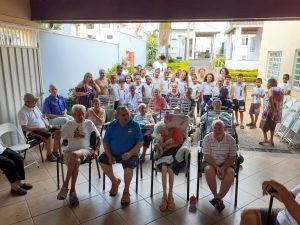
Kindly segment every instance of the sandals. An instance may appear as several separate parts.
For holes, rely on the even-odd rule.
[[[121,180],[119,179],[117,179],[117,182],[113,183],[112,184],[111,188],[109,192],[110,196],[116,196],[118,192],[119,184],[120,186]]]
[[[16,190],[11,189],[11,193],[17,195],[22,196],[27,194],[27,191],[22,188],[19,188]]]
[[[69,192],[68,188],[67,188],[63,186],[62,186],[60,191],[57,196],[57,199],[60,200],[64,200],[67,198],[68,190]]]
[[[27,183],[24,183],[19,187],[25,190],[29,190],[33,188],[33,186],[32,185]]]
[[[220,213],[225,207],[225,206],[222,199],[216,198],[212,198],[214,199],[210,200],[210,202]]]
[[[70,200],[69,198],[70,205],[71,205],[75,207],[79,205],[79,202],[76,192],[71,192],[70,195]]]
[[[161,212],[165,212],[167,210],[168,206],[167,197],[165,196],[166,197],[162,197],[162,201],[160,205],[160,210]]]
[[[130,193],[128,192],[123,192],[123,194],[121,200],[121,205],[124,205],[122,206],[130,204]]]
[[[260,144],[259,145],[265,146],[263,145],[268,144],[273,147],[274,147],[274,142],[266,141],[262,141],[258,143]]]
[[[240,125],[240,129],[244,129],[244,125]]]
[[[173,196],[170,196],[169,194],[168,199],[168,205],[167,206],[168,210],[173,211],[175,210],[175,205]]]

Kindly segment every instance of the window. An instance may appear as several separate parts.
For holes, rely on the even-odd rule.
[[[242,45],[246,45],[247,47],[248,43],[248,37],[244,37],[246,36],[242,37]]]
[[[110,28],[110,24],[102,24],[102,28]]]
[[[296,54],[294,66],[293,82],[293,87],[295,87],[300,88],[300,50],[299,50],[295,52],[297,53]]]
[[[251,37],[250,42],[250,52],[255,52],[256,42],[256,37]]]
[[[86,24],[86,28],[89,29],[94,29],[94,24]]]
[[[281,51],[271,51],[273,52],[268,52],[268,56],[267,71],[267,78],[273,78],[277,80],[279,76],[282,53]]]

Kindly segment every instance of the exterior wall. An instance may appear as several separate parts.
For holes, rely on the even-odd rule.
[[[4,0],[0,0],[0,6],[1,4],[0,11],[0,21],[12,23],[25,25],[36,26],[37,24],[36,22],[30,21],[31,16],[30,13],[31,13],[30,6],[30,0],[8,0],[10,1]]]
[[[48,96],[48,90],[49,84],[53,83],[57,85],[59,90],[59,94],[66,96],[69,89],[74,87],[82,80],[85,73],[90,71],[94,77],[98,77],[98,72],[100,68],[108,69],[118,62],[118,45],[98,41],[69,36],[41,31],[39,34],[40,38],[40,48],[41,56],[42,74],[44,82],[44,97]]]
[[[264,29],[262,37],[262,42],[261,46],[260,57],[259,76],[266,80],[268,53],[268,51],[282,51],[282,56],[280,68],[280,73],[281,75],[286,73],[291,75],[290,81],[292,84],[293,78],[293,71],[295,56],[295,51],[300,49],[300,29],[298,29],[300,26],[300,21],[268,21],[264,23]],[[300,92],[299,88],[292,88],[292,96],[300,100]],[[280,83],[282,80],[282,75],[277,79]]]
[[[134,62],[135,66],[138,65],[146,66],[146,57],[147,53],[146,48],[146,41],[136,37],[120,32],[119,33],[119,41],[118,39],[119,47],[119,62],[122,62],[122,58],[123,59],[127,57],[126,51],[134,52]]]
[[[259,65],[259,61],[255,61],[239,60],[235,61],[231,60],[227,60],[225,61],[225,65],[227,68],[234,69],[239,69],[248,70],[257,69]]]

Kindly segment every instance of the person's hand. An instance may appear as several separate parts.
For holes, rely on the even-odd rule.
[[[222,180],[224,175],[224,167],[217,167],[217,174],[218,178]]]
[[[91,152],[92,158],[96,158],[97,156],[97,151],[93,150]]]
[[[115,157],[111,156],[112,157],[108,157],[109,164],[111,165],[116,163],[116,161]]]
[[[46,127],[42,128],[40,128],[40,131],[44,132],[48,132],[50,130]]]
[[[122,156],[122,160],[129,160],[127,159],[131,158],[131,154],[128,152],[124,153]]]

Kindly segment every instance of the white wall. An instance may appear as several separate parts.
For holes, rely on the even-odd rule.
[[[227,68],[234,69],[239,69],[248,70],[257,69],[259,65],[259,61],[245,61],[247,60],[239,61],[227,60],[225,61],[225,65]]]

